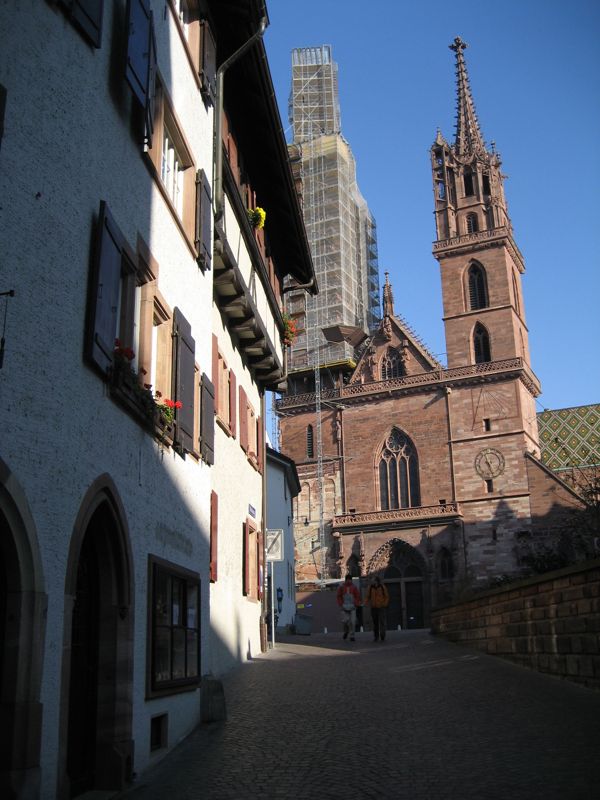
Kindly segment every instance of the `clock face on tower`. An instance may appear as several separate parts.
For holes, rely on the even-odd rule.
[[[478,453],[475,459],[474,465],[477,472],[481,477],[487,480],[498,476],[504,471],[505,465],[505,461],[501,452],[493,448],[485,448]]]

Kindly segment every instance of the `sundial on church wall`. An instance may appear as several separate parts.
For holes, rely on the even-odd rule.
[[[512,416],[511,411],[514,389],[511,387],[504,391],[487,388],[475,389],[472,391],[473,407],[473,423],[475,424],[485,418],[496,419],[503,419]]]

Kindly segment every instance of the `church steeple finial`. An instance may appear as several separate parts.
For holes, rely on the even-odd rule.
[[[389,281],[389,274],[386,270],[385,275],[385,283],[383,291],[383,316],[385,317],[394,316],[393,300],[392,289],[391,285]]]
[[[459,156],[467,156],[472,154],[485,152],[485,145],[478,121],[472,96],[463,51],[469,45],[457,36],[449,47],[456,53],[457,100],[456,129],[454,151]]]

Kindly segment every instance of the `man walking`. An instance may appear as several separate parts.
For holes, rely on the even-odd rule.
[[[336,599],[341,610],[343,626],[344,631],[343,636],[344,641],[350,635],[350,641],[355,641],[356,609],[361,605],[361,597],[359,591],[354,585],[352,580],[352,576],[347,574],[344,583],[338,587]]]
[[[370,604],[373,625],[374,641],[385,641],[386,629],[386,609],[389,603],[389,594],[387,588],[381,581],[378,574],[376,575],[368,590],[365,604]]]

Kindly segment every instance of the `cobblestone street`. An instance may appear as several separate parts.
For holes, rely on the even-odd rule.
[[[258,798],[392,798],[468,800],[596,800],[600,795],[600,694],[434,638],[425,631],[391,632],[386,643],[373,643],[370,633],[359,634],[355,643],[342,641],[341,634],[297,636],[278,642],[275,649],[237,669],[225,682],[228,721],[202,725],[166,759],[144,775],[126,795],[127,800],[242,800]]]

